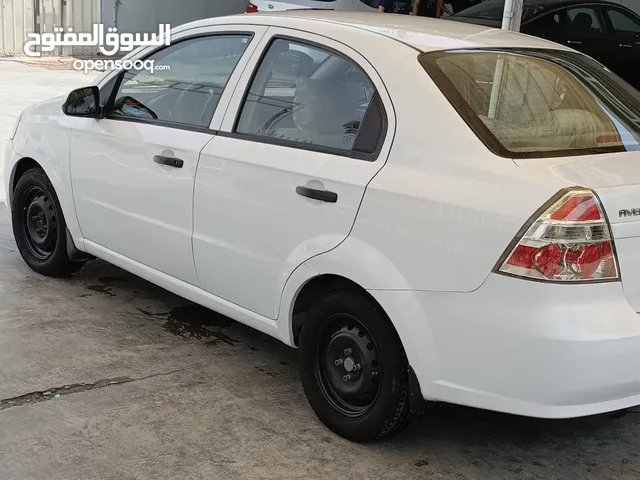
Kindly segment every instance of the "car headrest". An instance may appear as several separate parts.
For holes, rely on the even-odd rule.
[[[345,125],[355,120],[353,116],[354,112],[354,102],[350,95],[348,87],[342,82],[308,79],[301,79],[297,85],[293,109],[293,123],[300,130],[322,134],[343,134],[346,129]]]
[[[577,14],[572,23],[572,26],[579,29],[588,29],[592,27],[593,21],[592,16],[584,12],[582,12]]]

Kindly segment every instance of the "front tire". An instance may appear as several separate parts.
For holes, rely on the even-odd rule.
[[[31,269],[43,275],[55,277],[65,276],[76,272],[81,269],[85,262],[70,261],[67,251],[66,223],[55,191],[45,172],[38,168],[28,169],[20,178],[14,190],[11,207],[12,211],[12,224],[17,247],[23,259]]]
[[[305,393],[312,408],[318,417],[330,430],[347,439],[359,442],[375,440],[396,432],[408,424],[413,417],[409,409],[409,383],[407,358],[397,333],[384,312],[369,296],[354,289],[345,289],[328,293],[322,300],[311,308],[303,325],[299,343],[302,381]]]

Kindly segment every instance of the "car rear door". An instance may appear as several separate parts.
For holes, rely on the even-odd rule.
[[[309,33],[273,27],[263,40],[264,54],[256,57],[247,69],[234,94],[219,133],[202,151],[195,187],[193,248],[201,288],[235,304],[272,319],[277,318],[282,289],[293,270],[305,261],[337,246],[347,237],[353,225],[367,185],[387,160],[395,128],[392,105],[381,80],[372,66],[357,52],[341,43]]]
[[[156,62],[156,71],[132,70],[121,73],[115,84],[110,102],[105,106],[106,116],[98,120],[78,118],[77,126],[72,133],[70,156],[73,193],[80,228],[88,246],[94,250],[103,249],[122,256],[189,283],[197,284],[191,245],[194,179],[200,151],[214,137],[232,90],[224,87],[228,84],[235,86],[243,66],[266,27],[247,28],[232,26],[196,28],[172,39],[172,45],[151,53],[147,59]]]

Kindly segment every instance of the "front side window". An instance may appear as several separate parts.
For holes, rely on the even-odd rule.
[[[601,33],[603,31],[601,22],[597,10],[592,7],[578,7],[567,9],[568,23],[568,30],[570,33],[574,33],[582,35],[587,35]]]
[[[205,128],[209,126],[216,107],[227,82],[250,40],[250,36],[245,34],[229,34],[195,38],[177,43],[151,55],[147,60],[155,60],[156,72],[130,70],[125,73],[116,93],[111,115],[117,118],[132,118],[158,121]]]
[[[254,77],[243,105],[236,129],[237,133],[292,143],[299,147],[310,146],[346,151],[352,151],[361,126],[377,91],[367,76],[356,64],[328,50],[286,39],[276,39],[271,44]]]
[[[640,34],[640,21],[632,15],[624,11],[613,8],[607,8],[605,11],[609,18],[612,26],[615,33],[630,35],[636,35]]]
[[[422,54],[421,62],[446,96],[475,132],[493,151],[503,156],[515,158],[571,155],[640,149],[640,94],[609,72],[601,65],[583,55],[573,52],[542,50],[509,51],[468,50]]]

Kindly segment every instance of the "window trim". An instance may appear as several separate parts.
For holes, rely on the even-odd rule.
[[[290,35],[277,34],[271,37],[261,53],[244,91],[233,122],[231,132],[225,132],[219,131],[217,135],[254,142],[280,146],[321,153],[325,153],[360,160],[372,162],[377,160],[388,136],[388,114],[379,92],[379,88],[358,62],[336,49],[320,43]],[[374,87],[376,92],[370,101],[353,144],[355,146],[362,127],[365,123],[370,109],[377,95],[383,119],[383,126],[376,149],[373,153],[369,153],[353,150],[340,149],[318,145],[308,144],[296,141],[264,136],[256,134],[238,132],[237,129],[252,86],[261,67],[273,44],[276,40],[285,40],[327,52],[344,60],[358,67]]]
[[[623,145],[581,149],[562,149],[546,151],[516,152],[507,149],[473,110],[446,75],[437,65],[437,60],[457,50],[449,50],[447,51],[425,52],[418,56],[419,61],[444,96],[480,141],[493,153],[503,158],[516,159],[547,158],[554,158],[609,153],[625,152],[628,150]],[[478,48],[476,49],[464,49],[465,52],[475,52],[517,54],[527,54],[539,52],[541,49],[521,48],[514,49],[494,48]]]
[[[178,123],[162,120],[144,119],[133,117],[124,117],[112,115],[112,112],[116,97],[124,77],[129,70],[124,70],[115,77],[115,82],[111,91],[109,97],[103,107],[103,118],[111,120],[122,121],[147,124],[157,126],[161,126],[183,130],[215,134],[218,132],[209,128],[217,107],[214,110],[212,117],[209,121],[209,126],[198,126]],[[164,50],[184,42],[200,38],[204,38],[224,36],[246,36],[248,40],[246,48],[238,61],[234,66],[222,89],[223,94],[240,61],[245,54],[255,37],[255,32],[240,30],[236,31],[232,30],[228,30],[216,32],[205,32],[186,36],[168,46],[163,46],[155,50],[140,58],[139,60],[143,61]]]

